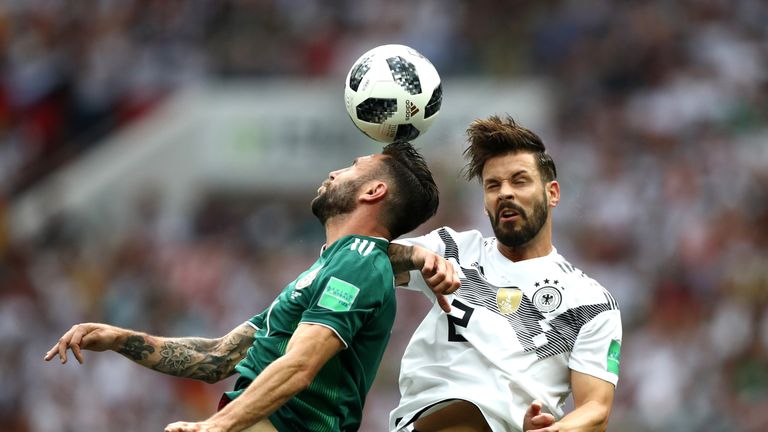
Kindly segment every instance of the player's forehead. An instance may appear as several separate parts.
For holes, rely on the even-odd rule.
[[[482,175],[483,181],[490,179],[498,179],[507,178],[514,175],[525,174],[535,177],[539,175],[537,164],[534,154],[529,152],[512,152],[501,155],[492,157],[487,160],[483,166]]]
[[[372,167],[379,163],[385,156],[381,154],[372,154],[368,155],[359,157],[354,160],[353,165],[359,168],[367,168]]]

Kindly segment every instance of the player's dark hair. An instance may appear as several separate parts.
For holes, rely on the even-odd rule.
[[[422,155],[408,142],[395,142],[384,147],[382,154],[388,156],[382,159],[394,186],[394,191],[389,196],[389,208],[382,220],[390,232],[392,238],[396,238],[413,230],[430,218],[436,213],[439,203],[439,192],[431,173]]]
[[[469,146],[464,152],[464,156],[469,160],[463,171],[467,181],[477,177],[482,182],[482,171],[486,162],[492,158],[510,153],[528,152],[534,155],[542,181],[547,182],[555,180],[557,176],[556,166],[550,155],[546,153],[546,149],[540,137],[528,129],[518,125],[512,117],[508,116],[504,118],[494,115],[484,119],[478,119],[472,122],[467,130]]]

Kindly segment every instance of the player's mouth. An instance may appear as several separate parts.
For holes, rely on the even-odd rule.
[[[330,180],[327,180],[323,182],[317,190],[317,193],[318,195],[325,191],[327,189],[331,182]]]
[[[518,220],[523,218],[522,214],[523,213],[511,207],[507,206],[500,209],[497,214],[497,220],[500,222],[510,222]]]

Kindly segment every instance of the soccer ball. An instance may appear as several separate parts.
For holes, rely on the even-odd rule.
[[[441,81],[437,71],[428,59],[412,48],[402,45],[383,45],[372,49],[364,54],[354,63],[346,77],[345,90],[345,104],[349,115],[356,126],[364,133],[375,140],[386,143],[413,140],[427,131],[438,116],[442,101],[442,92]]]

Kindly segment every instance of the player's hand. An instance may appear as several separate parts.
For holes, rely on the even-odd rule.
[[[183,422],[179,421],[168,425],[164,430],[164,432],[225,432],[224,428],[207,421],[201,422]]]
[[[94,323],[84,323],[75,325],[61,337],[55,345],[48,351],[44,357],[45,361],[49,361],[58,355],[62,364],[67,363],[67,350],[71,350],[78,362],[82,364],[84,359],[81,350],[84,349],[95,351],[103,351],[114,348],[121,335],[122,329],[104,324]]]
[[[556,432],[560,429],[555,425],[555,419],[553,415],[548,413],[542,413],[542,402],[535,400],[532,403],[526,411],[523,424],[523,430],[526,432]]]
[[[459,276],[454,267],[450,262],[443,257],[422,247],[414,246],[414,262],[418,262],[422,263],[420,271],[427,285],[435,295],[438,303],[442,310],[448,313],[452,309],[445,296],[454,292],[460,288],[460,281]]]

